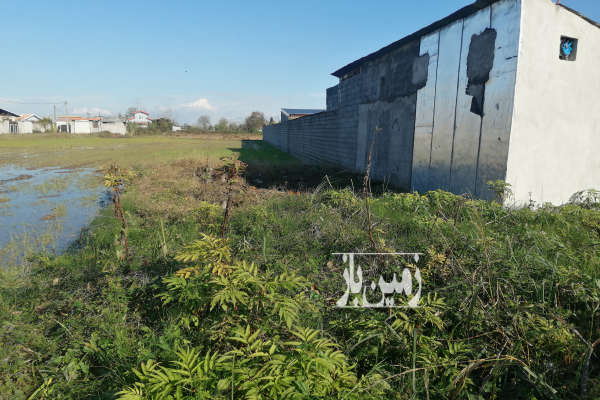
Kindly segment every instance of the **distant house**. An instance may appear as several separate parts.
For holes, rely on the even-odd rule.
[[[18,117],[18,115],[10,112],[6,110],[2,109],[0,109],[0,118],[3,117]]]
[[[37,132],[42,132],[42,133],[46,131],[47,127],[46,125],[41,123],[42,119],[37,114],[29,113],[28,114],[24,114],[17,118],[16,118],[18,125],[18,132],[23,134]]]
[[[315,114],[327,111],[322,109],[295,109],[281,108],[281,122],[286,122],[284,121],[296,119],[301,117]]]
[[[0,134],[6,134],[11,133],[15,134],[18,133],[18,124],[16,120],[19,116],[18,115],[2,109],[0,109]]]
[[[182,130],[182,127],[174,125],[173,124],[172,131],[173,132],[177,132]]]
[[[69,116],[62,116],[57,119],[56,124],[58,132],[76,134],[87,134],[98,133],[102,131],[102,122],[101,117],[91,117]]]
[[[131,123],[136,124],[143,127],[147,127],[151,122],[152,124],[152,120],[153,119],[149,118],[149,113],[146,112],[141,110],[137,110],[139,111],[135,111],[135,112],[131,118],[128,118],[128,123]]]
[[[119,119],[102,119],[101,124],[101,131],[107,132],[115,134],[126,135],[126,123]]]

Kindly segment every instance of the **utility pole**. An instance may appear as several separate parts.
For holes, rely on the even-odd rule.
[[[53,129],[55,133],[57,131],[56,118],[56,104],[53,104]]]

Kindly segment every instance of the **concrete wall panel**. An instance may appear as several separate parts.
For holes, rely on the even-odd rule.
[[[361,100],[358,111],[355,172],[365,172],[372,142],[374,143],[371,170],[373,179],[390,183],[399,189],[410,190],[417,95],[418,90],[427,85],[430,60],[429,54],[420,56],[420,41],[415,41],[393,51],[385,56],[370,62],[362,68],[363,76]]]
[[[458,82],[458,73],[461,57],[460,53],[462,40],[463,20],[459,20],[441,30],[440,35],[439,57],[438,63],[436,89],[435,108],[429,176],[429,186],[445,190],[449,190],[450,183],[451,157],[456,109],[456,102]]]
[[[482,33],[485,29],[490,27],[491,8],[487,7],[464,20],[464,24],[457,96],[456,101],[456,119],[453,143],[450,191],[460,194],[474,194],[475,188],[477,159],[482,118],[470,110],[473,97],[467,94],[468,77],[467,72],[467,61],[471,47],[471,42],[474,36]]]
[[[422,192],[426,191],[430,187],[429,182],[429,166],[431,158],[431,147],[433,131],[436,90],[439,40],[440,32],[438,31],[422,38],[421,41],[420,55],[429,54],[428,79],[425,87],[418,91],[417,96],[415,123],[414,144],[412,166],[412,179],[411,190]]]
[[[506,0],[492,4],[491,18],[492,22],[491,26],[497,33],[495,48],[494,62],[490,78],[485,87],[485,99],[480,144],[479,158],[476,187],[476,197],[490,199],[495,196],[489,189],[487,181],[504,180],[506,176],[506,167],[514,101],[519,42],[521,14],[521,0]]]
[[[338,85],[334,85],[336,86],[331,87],[326,90],[326,107],[327,111],[332,111],[338,108],[339,104],[339,94]]]

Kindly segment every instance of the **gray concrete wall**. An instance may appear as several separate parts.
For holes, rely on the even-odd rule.
[[[360,173],[365,171],[370,147],[374,143],[372,174],[374,179],[388,182],[401,189],[423,191],[442,188],[459,194],[468,193],[485,198],[491,197],[485,181],[505,178],[508,146],[512,116],[520,22],[521,0],[501,0],[476,13],[364,63],[335,86],[327,89],[327,112],[266,127],[263,132],[266,141],[307,161],[334,163]]]
[[[419,42],[415,41],[363,65],[361,74],[347,80],[360,79],[361,85],[358,108],[359,113],[356,149],[357,151],[355,169],[362,172],[366,169],[368,156],[372,142],[374,148],[371,173],[374,179],[389,182],[398,188],[409,190],[411,182],[413,146],[417,97],[417,91],[425,86],[428,78],[427,70],[429,55],[419,56]],[[342,81],[340,86],[346,82]]]
[[[339,104],[339,96],[338,85],[335,85],[335,86],[328,88],[326,92],[326,110],[328,111],[332,111],[338,108]]]
[[[506,181],[510,183],[517,203],[527,203],[530,199],[538,203],[550,202],[557,204],[565,203],[574,192],[589,189],[600,189],[600,158],[597,153],[600,148],[600,102],[598,98],[600,91],[600,29],[564,8],[555,5],[549,0],[526,0],[523,6],[523,16],[515,99]],[[577,61],[559,60],[560,39],[562,35],[578,39]]]
[[[489,180],[505,179],[513,107],[520,26],[521,0],[502,0],[421,39],[420,54],[429,54],[429,78],[425,87],[418,92],[417,99],[413,163],[412,189],[421,192],[434,189],[443,189],[459,194],[469,194],[479,198],[492,198],[493,194],[486,185]]]
[[[350,110],[348,106],[334,111],[316,114],[299,118],[282,123],[263,127],[263,139],[282,151],[288,152],[298,158],[309,163],[322,164],[331,164],[354,170],[356,149],[355,151],[357,114],[356,110]]]
[[[412,150],[415,118],[417,91],[425,85],[427,78],[428,56],[419,57],[419,42],[415,41],[361,67],[361,72],[343,80],[337,85],[327,90],[327,112],[265,127],[263,133],[264,140],[278,148],[309,162],[334,164],[355,172],[361,173],[365,171],[371,143],[375,140],[371,174],[374,179],[388,182],[400,188],[410,189]]]

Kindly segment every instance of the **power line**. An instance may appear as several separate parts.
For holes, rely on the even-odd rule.
[[[52,118],[55,124],[57,119],[56,116],[56,105],[64,104],[64,112],[66,116],[67,114],[67,105],[69,103],[65,100],[66,101],[52,102],[27,102],[2,98],[0,98],[0,102],[8,103],[12,104],[29,105],[52,105],[53,107],[53,118]]]

